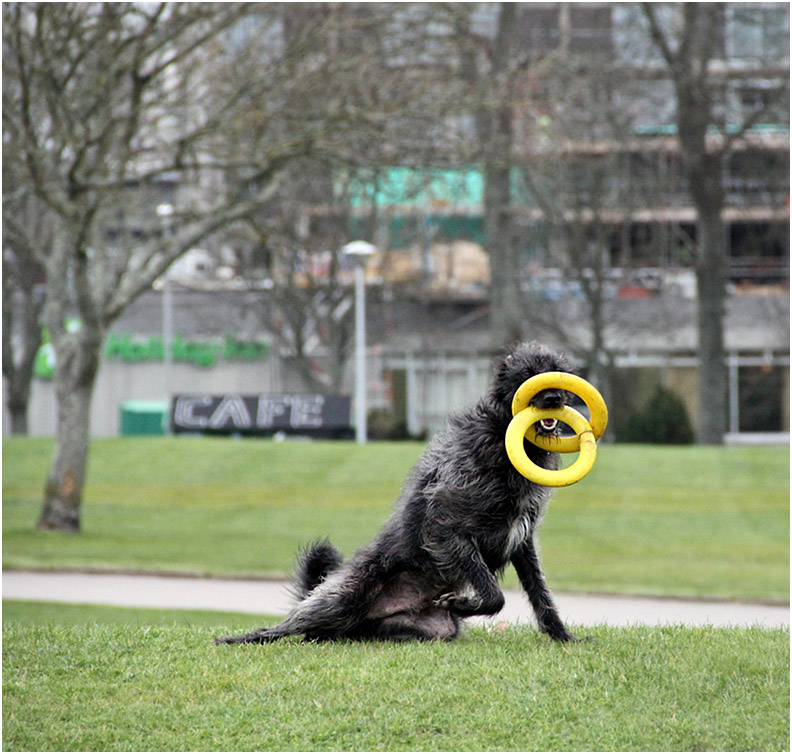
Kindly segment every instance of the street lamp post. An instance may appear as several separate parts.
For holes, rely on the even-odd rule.
[[[163,384],[166,401],[171,402],[172,376],[173,311],[172,292],[168,270],[166,270],[163,277],[162,316],[163,344]],[[164,237],[171,233],[171,225],[174,208],[171,204],[164,203],[156,206],[156,212],[161,222]]]
[[[355,393],[356,443],[365,444],[367,439],[366,422],[366,377],[365,354],[365,267],[368,260],[375,252],[376,248],[370,243],[359,240],[348,243],[341,250],[353,264],[355,268]]]

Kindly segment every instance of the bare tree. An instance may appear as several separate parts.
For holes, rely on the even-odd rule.
[[[33,194],[52,220],[52,243],[17,246],[43,266],[46,279],[44,318],[56,356],[56,443],[39,526],[77,531],[89,442],[89,408],[102,344],[110,324],[186,250],[247,218],[274,237],[267,213],[279,209],[272,199],[283,189],[286,168],[308,157],[331,168],[339,164],[371,164],[386,152],[395,157],[400,129],[427,119],[421,112],[421,92],[400,56],[412,48],[388,47],[383,22],[399,28],[398,7],[332,4],[24,3],[3,6],[3,91],[4,161],[12,166],[16,185],[4,185],[4,193],[20,189]],[[322,310],[340,311],[344,304],[318,291],[308,298]],[[399,120],[386,117],[407,100],[416,104]]]
[[[257,310],[263,326],[276,337],[281,351],[311,390],[337,392],[341,388],[345,366],[352,347],[352,296],[349,274],[345,278],[340,250],[348,240],[348,204],[333,198],[330,176],[319,167],[301,162],[289,171],[288,187],[274,204],[273,211],[250,217],[244,227],[238,228],[246,244],[254,249],[257,260],[242,273],[248,276],[266,275],[266,295],[262,297]],[[313,214],[311,205],[321,208],[318,214]]]
[[[528,323],[550,333],[587,363],[590,377],[608,399],[614,363],[614,306],[611,287],[611,245],[614,215],[627,211],[631,203],[624,153],[620,145],[628,144],[629,125],[614,102],[614,74],[609,61],[591,54],[581,59],[562,47],[532,71],[532,87],[544,91],[540,97],[528,97],[529,107],[522,115],[534,128],[516,161],[524,187],[525,224],[536,246],[545,245],[545,262],[562,272],[561,283],[565,288],[559,301],[544,300],[542,291],[529,290],[525,316]]]
[[[728,261],[726,247],[726,228],[723,218],[725,200],[724,175],[730,150],[766,112],[765,106],[747,114],[730,112],[723,106],[722,95],[725,89],[723,73],[716,72],[713,62],[722,50],[725,7],[724,3],[684,3],[676,5],[672,12],[674,23],[663,23],[663,11],[669,11],[660,4],[644,3],[643,8],[651,37],[667,67],[676,100],[676,123],[683,168],[697,215],[697,244],[695,267],[698,289],[699,408],[698,439],[703,444],[721,444],[728,424],[727,371],[724,343],[724,323]],[[776,88],[777,99],[788,89],[782,85]]]
[[[3,309],[3,375],[6,380],[6,402],[12,434],[28,434],[28,407],[36,357],[42,341],[42,324],[44,271],[32,249],[47,248],[51,242],[51,227],[47,210],[33,196],[9,192],[3,199],[3,219],[4,227],[2,271]],[[7,188],[13,181],[7,169],[3,175]]]
[[[44,316],[56,357],[56,442],[39,527],[77,531],[88,450],[90,402],[104,336],[113,320],[184,251],[227,221],[228,206],[197,207],[193,201],[177,202],[172,231],[164,236],[152,205],[167,195],[167,183],[202,168],[206,137],[226,113],[220,107],[211,117],[187,124],[176,117],[192,110],[202,84],[191,75],[192,66],[213,40],[240,16],[241,7],[77,3],[73,4],[17,4],[3,6],[3,91],[4,161],[12,162],[21,187],[34,193],[52,222],[52,241],[47,246],[17,245],[19,255],[33,256],[47,274]],[[69,317],[78,317],[79,327],[68,327]]]
[[[477,29],[474,25],[474,7],[455,5],[455,36],[458,41],[459,77],[463,85],[461,103],[472,111],[475,125],[475,142],[478,146],[472,156],[482,162],[484,179],[484,215],[487,253],[490,259],[490,329],[493,345],[497,347],[523,339],[523,326],[520,287],[520,260],[513,236],[513,199],[511,189],[511,170],[513,166],[514,116],[513,104],[516,73],[523,73],[528,59],[517,50],[519,3],[499,3],[494,31]]]
[[[327,76],[327,51],[289,60],[279,42],[284,22],[282,6],[233,4],[33,4],[3,5],[4,78],[3,83],[4,161],[11,161],[21,186],[35,194],[52,218],[52,242],[48,246],[23,248],[44,267],[46,278],[44,317],[56,355],[56,442],[39,527],[78,531],[89,441],[89,408],[103,340],[111,322],[182,253],[264,204],[278,191],[281,172],[293,159],[340,143],[338,127],[350,114],[343,101],[327,117],[300,93],[300,82]],[[250,48],[257,40],[260,53],[257,67],[252,68],[231,53]]]
[[[352,216],[351,185],[371,187],[371,178],[390,165],[425,166],[447,154],[449,135],[440,125],[451,98],[442,86],[449,76],[444,52],[450,44],[445,14],[420,4],[313,4],[284,5],[283,59],[289,66],[293,80],[271,92],[274,98],[288,101],[291,112],[321,125],[311,155],[290,166],[283,190],[257,214],[248,217],[246,243],[257,262],[247,266],[246,275],[267,274],[269,287],[259,307],[264,325],[275,335],[282,350],[308,385],[320,390],[339,389],[351,348],[352,307],[351,278],[338,254],[353,233],[377,242],[377,201],[368,202]],[[245,59],[253,70],[261,52],[254,46],[236,52],[237,65]],[[259,103],[251,102],[245,117],[257,122],[265,118]]]

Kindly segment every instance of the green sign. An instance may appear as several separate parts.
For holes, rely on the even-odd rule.
[[[217,364],[221,359],[227,361],[263,361],[269,357],[269,346],[266,342],[254,340],[250,341],[239,340],[229,332],[224,339],[188,339],[181,336],[175,336],[171,344],[171,355],[174,363],[188,363],[204,368],[210,368]],[[148,337],[134,336],[127,333],[111,333],[106,341],[104,354],[107,361],[119,361],[132,364],[165,361],[165,348],[163,338],[159,335]],[[55,371],[54,350],[45,331],[43,344],[37,356],[34,372],[37,377],[51,380]]]

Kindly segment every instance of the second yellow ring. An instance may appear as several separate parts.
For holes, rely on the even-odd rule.
[[[540,409],[528,406],[517,413],[508,426],[505,439],[506,451],[511,462],[520,474],[540,485],[554,487],[568,486],[577,482],[589,473],[596,459],[597,447],[592,427],[586,419],[577,411],[567,406],[554,409]],[[579,444],[580,454],[576,461],[566,469],[558,470],[545,469],[532,462],[525,453],[524,440],[530,427],[543,418],[554,418],[567,424],[575,431]],[[542,437],[551,443],[562,443],[564,438]],[[537,444],[534,439],[529,438],[532,443]],[[552,446],[550,450],[558,450]]]

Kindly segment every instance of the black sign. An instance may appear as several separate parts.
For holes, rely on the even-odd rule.
[[[171,429],[175,433],[270,435],[281,433],[322,438],[347,439],[354,436],[350,423],[350,400],[349,396],[314,394],[267,394],[254,396],[224,395],[178,395],[173,398],[171,417]]]

